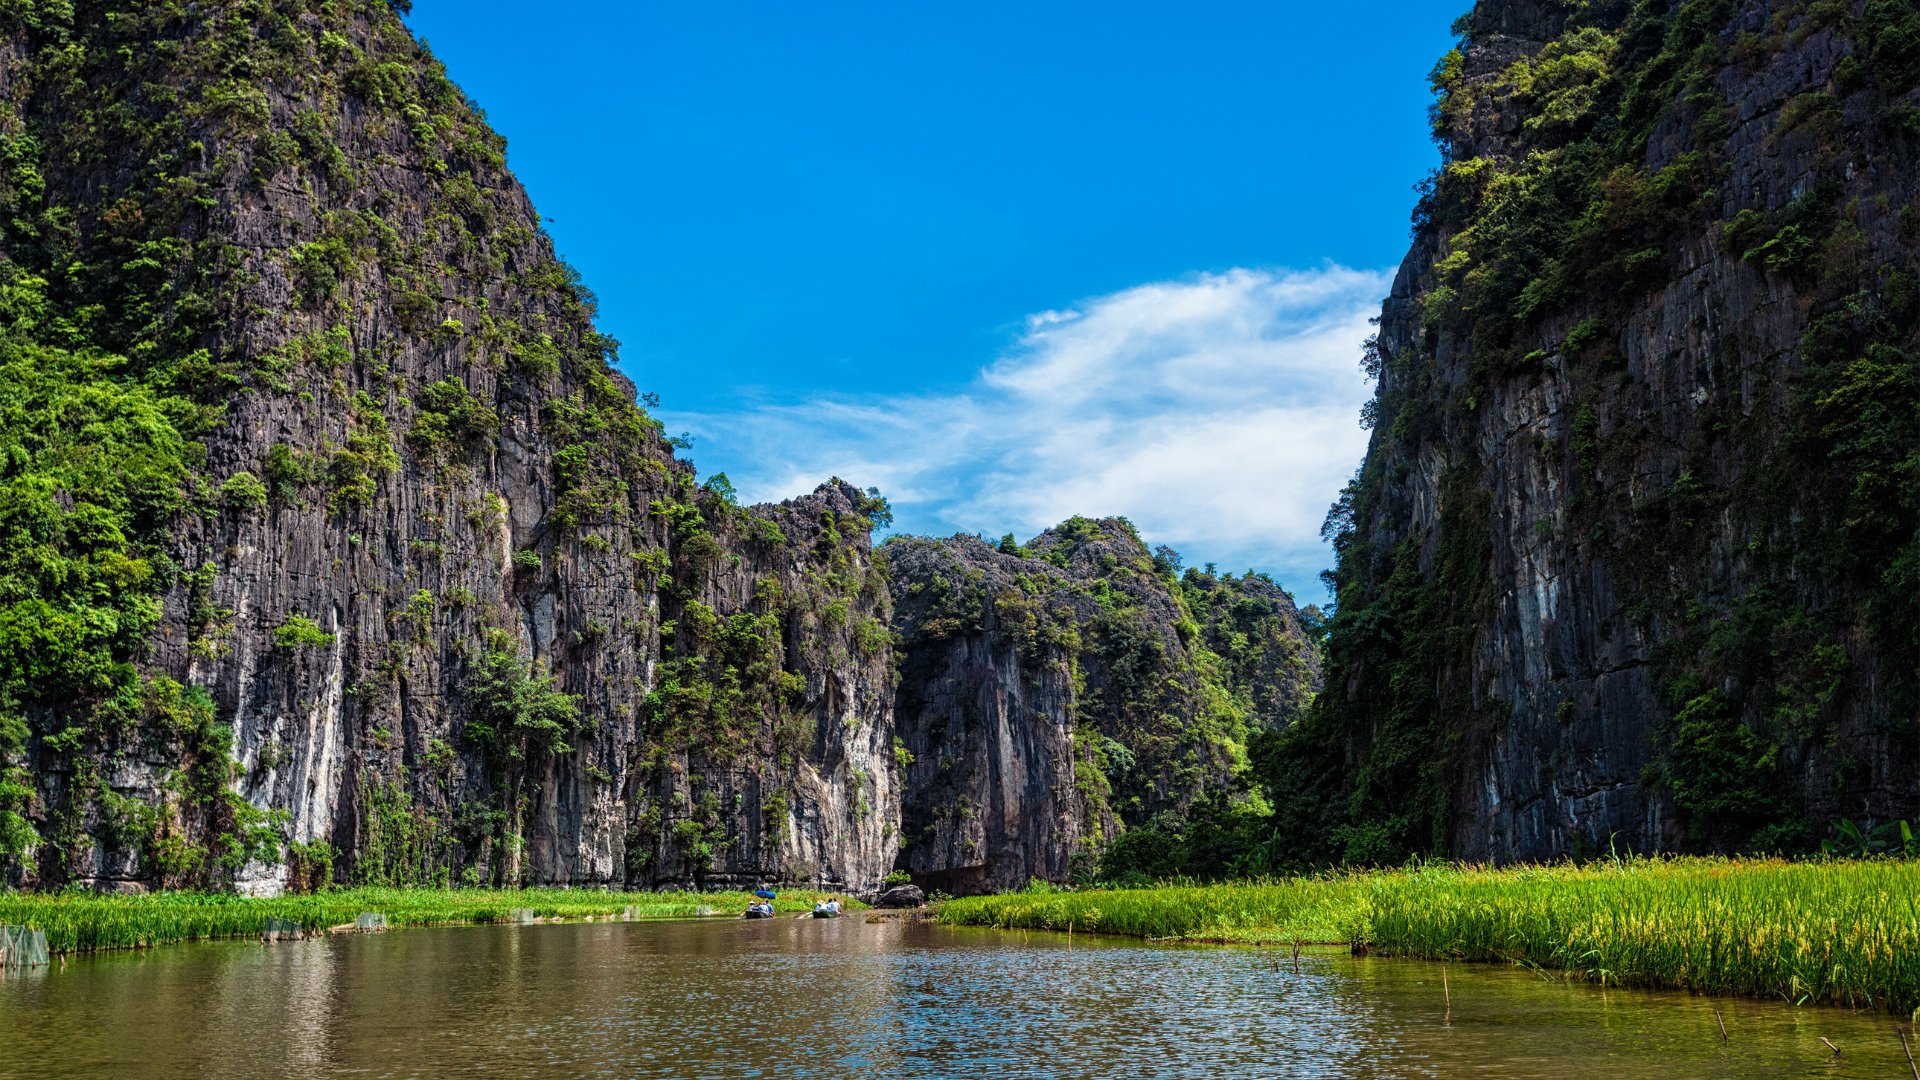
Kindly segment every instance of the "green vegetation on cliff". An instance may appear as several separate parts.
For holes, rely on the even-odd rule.
[[[273,820],[226,788],[231,738],[204,692],[136,666],[162,613],[161,592],[200,581],[201,570],[184,566],[164,542],[177,514],[219,514],[194,435],[204,431],[214,413],[179,391],[172,371],[148,369],[92,345],[72,325],[38,325],[47,313],[47,282],[12,263],[0,263],[13,282],[0,293],[0,550],[0,867],[37,849],[44,872],[59,877],[76,852],[82,810],[71,803],[43,829],[31,823],[37,796],[27,762],[28,741],[37,737],[42,755],[75,755],[70,790],[96,804],[115,835],[144,854],[159,881],[185,881],[275,850]],[[85,751],[143,743],[179,762],[158,806],[117,799]],[[181,818],[197,821],[208,841],[196,844],[174,823]],[[72,347],[35,342],[37,330]],[[31,167],[16,160],[15,185]]]
[[[143,682],[128,662],[159,617],[158,580],[178,571],[155,540],[182,503],[191,449],[168,414],[169,399],[137,381],[116,378],[126,365],[119,357],[86,355],[13,341],[0,342],[0,459],[8,463],[0,482],[0,858],[19,855],[39,838],[23,815],[33,794],[22,764],[29,732],[26,711],[57,701],[137,702]]]
[[[109,741],[160,717],[158,738],[175,743],[176,753],[225,756],[224,735],[170,679],[151,680],[133,665],[161,615],[161,594],[188,573],[164,544],[178,513],[214,513],[212,489],[195,485],[204,460],[197,439],[219,416],[206,391],[210,358],[191,347],[192,327],[204,324],[220,253],[191,243],[181,224],[196,206],[190,184],[165,186],[114,202],[96,218],[81,220],[50,196],[48,172],[95,166],[116,141],[154,148],[163,169],[174,166],[186,133],[184,114],[155,125],[76,78],[86,61],[65,46],[74,14],[69,4],[15,5],[0,13],[0,31],[26,34],[39,45],[15,87],[45,80],[80,130],[55,139],[26,125],[20,100],[0,100],[0,221],[7,222],[0,251],[0,609],[0,868],[39,846],[55,870],[69,855],[71,817],[35,829],[36,794],[26,765],[30,739],[67,753]],[[178,795],[203,806],[220,803],[221,784],[198,785],[188,773]],[[99,778],[82,768],[75,785],[89,791]]]

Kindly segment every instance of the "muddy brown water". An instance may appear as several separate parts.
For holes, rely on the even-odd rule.
[[[1870,1014],[1568,985],[1507,967],[1451,965],[1434,964],[1312,951],[1295,963],[1286,951],[1153,945],[1121,940],[954,929],[900,922],[870,924],[857,916],[839,920],[701,921],[415,929],[269,945],[226,941],[89,957],[0,979],[0,1076],[277,1077],[343,1076],[870,1077],[1578,1077],[1635,1078],[1911,1077],[1892,1018]]]

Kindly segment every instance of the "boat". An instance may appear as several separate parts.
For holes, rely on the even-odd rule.
[[[842,912],[816,908],[810,915],[814,918],[824,919],[841,918]]]
[[[758,908],[750,908],[744,913],[743,917],[747,919],[769,919],[774,918],[774,914],[771,910],[767,910]]]

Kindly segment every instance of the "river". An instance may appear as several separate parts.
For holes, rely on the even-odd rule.
[[[1295,962],[1286,951],[1150,945],[1131,941],[958,929],[894,921],[869,923],[859,914],[839,920],[723,920],[405,929],[273,945],[227,941],[94,956],[0,978],[0,1076],[535,1076],[860,1078],[865,1077],[1605,1077],[1609,1080],[1912,1075],[1888,1016],[1569,985],[1510,968],[1351,958],[1342,951],[1312,950]]]

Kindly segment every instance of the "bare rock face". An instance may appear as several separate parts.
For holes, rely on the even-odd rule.
[[[872,906],[883,909],[897,909],[916,908],[924,906],[927,899],[925,894],[919,887],[909,884],[904,884],[887,889],[872,900]]]
[[[1464,47],[1437,70],[1436,134],[1449,158],[1418,213],[1415,241],[1382,314],[1370,457],[1333,518],[1342,567],[1327,696],[1273,777],[1296,793],[1296,829],[1336,839],[1321,857],[1391,860],[1422,849],[1477,859],[1536,859],[1607,849],[1809,849],[1841,819],[1872,825],[1914,815],[1920,794],[1915,766],[1917,538],[1914,302],[1916,39],[1920,24],[1909,4],[1481,2],[1467,21]]]
[[[901,681],[895,708],[904,787],[902,865],[919,885],[958,894],[1069,879],[1121,830],[1185,808],[1198,796],[1230,785],[1253,732],[1287,725],[1318,688],[1318,652],[1304,635],[1290,597],[1262,578],[1232,579],[1191,571],[1179,580],[1169,552],[1155,560],[1125,521],[1074,519],[1020,547],[962,535],[946,540],[898,538],[887,543],[901,647]]]
[[[903,807],[904,865],[925,886],[961,894],[1025,883],[1029,877],[1064,879],[1084,828],[1112,827],[1111,813],[1083,795],[1076,784],[1078,772],[1092,769],[1092,747],[1075,745],[1073,670],[1063,643],[1043,635],[1040,604],[1015,582],[1022,570],[1040,575],[1035,587],[1051,591],[1064,581],[1058,567],[1027,567],[1028,560],[999,553],[976,538],[958,537],[951,541],[900,540],[888,544],[903,646],[901,686],[895,707],[908,798]]]

